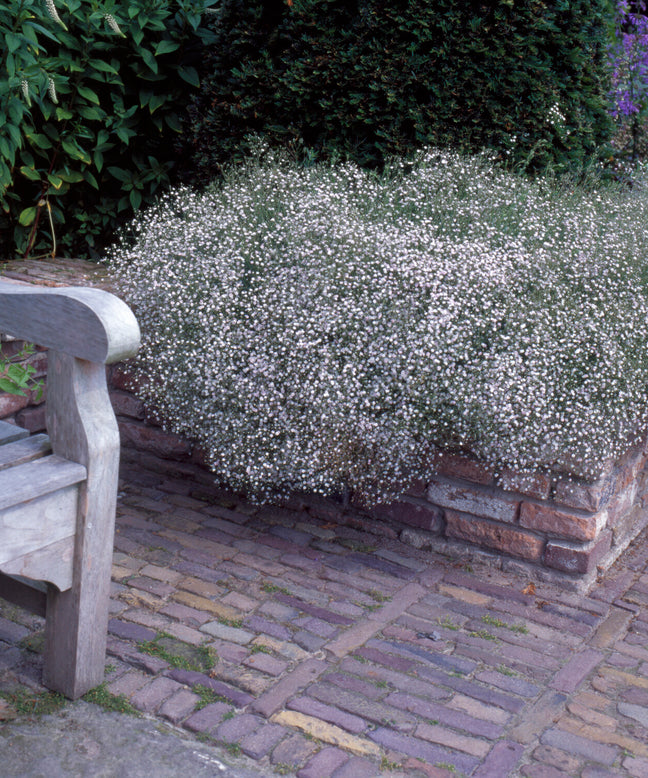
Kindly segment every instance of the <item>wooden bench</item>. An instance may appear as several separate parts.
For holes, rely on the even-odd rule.
[[[106,292],[89,288],[43,288],[0,281],[0,332],[49,348],[46,411],[47,434],[32,435],[3,421],[0,428],[0,596],[46,617],[43,684],[74,699],[103,681],[119,457],[119,433],[106,386],[105,364],[133,356],[139,345],[139,329],[131,311],[121,300]]]

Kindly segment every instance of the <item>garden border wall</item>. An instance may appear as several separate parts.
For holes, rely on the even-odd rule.
[[[609,463],[599,479],[590,483],[554,473],[519,473],[508,470],[498,472],[468,456],[439,454],[428,482],[415,484],[400,500],[368,511],[333,500],[298,494],[291,499],[291,507],[362,529],[366,532],[400,539],[422,549],[432,548],[467,560],[475,556],[508,569],[519,569],[533,577],[559,581],[573,588],[586,589],[601,571],[610,566],[648,522],[648,435],[642,443],[631,448],[618,461]],[[186,439],[163,430],[155,416],[131,390],[127,367],[119,364],[109,367],[108,379],[112,403],[119,422],[123,446],[167,458],[205,463],[199,449]],[[19,281],[50,285],[69,284],[111,287],[103,269],[89,263],[68,260],[51,263],[28,261],[11,263],[5,274]],[[46,390],[41,399],[0,394],[0,419],[14,421],[33,432],[44,429]],[[40,377],[46,377],[48,355],[40,349],[30,359]],[[18,350],[20,343],[4,343],[4,350]]]

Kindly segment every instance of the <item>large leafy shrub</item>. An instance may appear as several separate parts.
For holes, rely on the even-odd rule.
[[[57,250],[84,257],[111,238],[113,231],[143,203],[150,202],[159,186],[169,182],[174,164],[173,143],[180,131],[183,106],[198,83],[195,61],[200,55],[199,43],[210,38],[201,25],[202,13],[211,0],[14,0],[0,6],[0,36],[4,42],[0,58],[0,240],[3,257]]]
[[[607,23],[613,19],[610,0],[516,0],[476,3],[452,0],[396,2],[375,0],[341,3],[334,0],[297,0],[293,1],[223,0],[214,19],[216,39],[207,54],[201,91],[190,109],[192,120],[188,137],[192,163],[206,182],[220,172],[221,165],[244,150],[247,134],[259,131],[275,144],[291,143],[320,157],[346,155],[363,165],[380,165],[389,154],[406,154],[423,145],[450,145],[465,152],[495,147],[505,162],[534,170],[579,167],[599,154],[612,129],[607,109],[605,50]]]
[[[433,446],[471,451],[489,462],[521,468],[558,467],[580,475],[596,475],[605,459],[617,455],[645,425],[648,381],[646,342],[648,326],[648,201],[644,189],[597,188],[540,180],[534,183],[496,169],[487,160],[428,150],[409,172],[402,163],[391,163],[381,175],[364,172],[353,164],[298,167],[282,161],[254,161],[202,195],[184,188],[167,195],[133,222],[130,233],[112,253],[111,263],[139,317],[145,337],[137,372],[145,393],[171,429],[198,439],[218,477],[231,486],[266,496],[302,489],[327,493],[349,488],[371,502],[397,493],[409,477],[426,475]]]

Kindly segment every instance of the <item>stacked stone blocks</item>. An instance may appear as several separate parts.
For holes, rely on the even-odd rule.
[[[565,574],[585,576],[609,565],[647,524],[648,440],[633,447],[618,461],[608,463],[599,479],[589,482],[575,479],[564,473],[518,473],[507,469],[499,472],[467,456],[444,454],[438,457],[432,478],[425,484],[417,484],[402,501],[377,509],[377,516],[402,522],[437,537],[472,544]]]

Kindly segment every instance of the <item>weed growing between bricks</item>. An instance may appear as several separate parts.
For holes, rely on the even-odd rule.
[[[106,710],[139,717],[141,714],[128,700],[126,696],[122,694],[116,695],[108,691],[106,687],[106,681],[88,692],[83,697],[84,701],[97,705]]]
[[[0,699],[4,699],[14,713],[21,716],[34,717],[51,714],[61,709],[67,702],[66,698],[62,695],[51,691],[35,692],[24,688],[20,688],[13,691],[0,691]]]
[[[217,661],[217,654],[212,648],[204,646],[195,646],[180,640],[166,633],[159,633],[155,639],[139,643],[138,648],[142,652],[166,661],[173,667],[185,670],[203,672],[207,671],[214,667]]]

